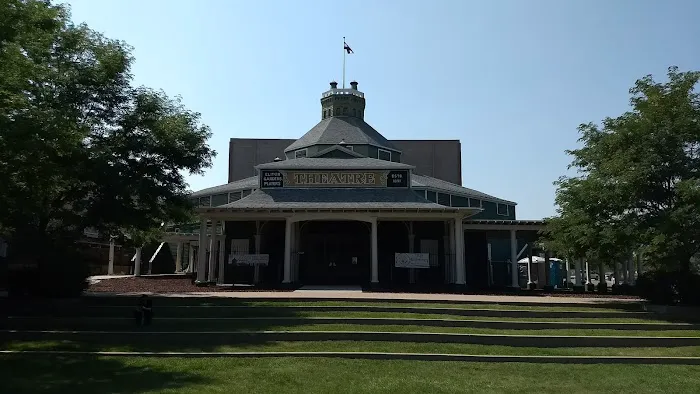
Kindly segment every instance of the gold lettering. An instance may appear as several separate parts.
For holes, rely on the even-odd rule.
[[[321,183],[326,184],[328,183],[328,173],[322,173],[321,176]]]
[[[371,173],[367,173],[367,184],[374,185],[376,184],[375,175],[376,174]]]

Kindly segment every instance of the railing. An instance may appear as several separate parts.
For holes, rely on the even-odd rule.
[[[334,95],[351,95],[359,97],[364,98],[364,94],[361,92],[357,90],[353,89],[330,89],[322,94],[322,98],[325,98]]]

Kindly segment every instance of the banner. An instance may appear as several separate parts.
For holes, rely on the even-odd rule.
[[[242,265],[246,265],[257,266],[255,265],[263,266],[267,266],[269,262],[269,254],[235,254],[229,256],[229,264]]]
[[[395,253],[395,267],[400,268],[430,268],[429,253]]]

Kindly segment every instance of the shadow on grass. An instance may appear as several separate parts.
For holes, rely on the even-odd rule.
[[[156,363],[137,358],[101,357],[85,355],[70,355],[42,356],[17,354],[15,355],[0,355],[0,381],[2,381],[2,392],[15,394],[30,393],[44,394],[53,393],[141,393],[161,390],[182,388],[204,383],[204,378],[186,371],[169,368],[169,358]]]

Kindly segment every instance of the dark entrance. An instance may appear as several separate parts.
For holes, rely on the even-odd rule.
[[[370,229],[368,223],[351,221],[313,221],[302,223],[300,234],[300,281],[304,284],[320,284],[357,285],[366,283],[369,279],[370,251]]]

